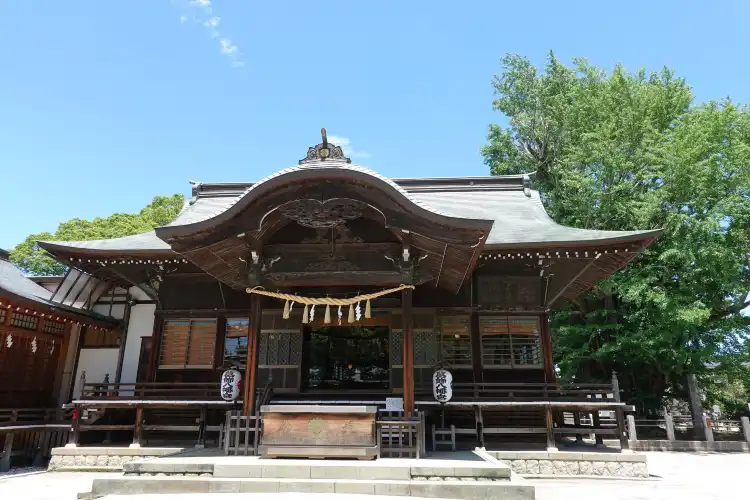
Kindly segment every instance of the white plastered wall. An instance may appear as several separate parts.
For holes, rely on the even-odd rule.
[[[80,350],[76,375],[73,397],[75,399],[80,398],[81,388],[81,376],[85,371],[85,377],[86,383],[100,383],[104,381],[106,375],[109,374],[109,381],[114,382],[119,350],[118,348],[85,348]]]
[[[154,314],[156,306],[153,304],[135,304],[131,309],[121,375],[121,383],[133,383],[136,381],[142,338],[152,336],[154,321]]]

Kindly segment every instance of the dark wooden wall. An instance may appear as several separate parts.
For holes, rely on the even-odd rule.
[[[508,291],[515,293],[519,288],[518,282],[511,278],[479,270],[458,293],[454,294],[428,284],[417,287],[413,294],[413,307],[418,308],[433,308],[437,314],[452,314],[471,315],[472,350],[474,359],[472,367],[456,367],[452,369],[455,382],[544,382],[544,369],[527,368],[523,369],[491,369],[482,367],[480,359],[480,342],[477,317],[481,310],[485,314],[495,309],[500,314],[541,315],[541,308],[534,308],[529,302],[530,292],[525,290],[523,303],[519,302],[515,311],[508,309]],[[159,369],[155,375],[155,381],[174,382],[208,382],[218,380],[222,367],[224,332],[224,319],[228,317],[243,317],[249,314],[249,295],[243,291],[234,290],[207,275],[192,274],[167,276],[162,284],[160,291],[162,310],[157,313],[157,322],[166,318],[189,317],[219,317],[214,369]],[[310,288],[295,290],[299,294],[343,296],[371,291],[368,287],[357,288],[327,287],[323,289]],[[400,308],[400,296],[396,294],[373,301],[372,308]],[[280,301],[264,297],[262,308],[279,310],[284,306]],[[415,388],[422,391],[430,388],[429,378],[420,372]],[[486,295],[494,290],[505,290],[505,297],[493,305]],[[393,390],[400,391],[400,369],[392,369]],[[258,386],[266,384],[267,370],[259,372]],[[535,286],[528,276],[524,276],[520,286],[527,282]],[[478,305],[478,298],[483,299],[486,305]],[[497,304],[507,308],[501,310]]]

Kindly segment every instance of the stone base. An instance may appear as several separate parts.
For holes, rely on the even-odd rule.
[[[597,453],[553,452],[516,452],[490,451],[490,455],[508,464],[514,472],[525,477],[556,476],[591,476],[633,478],[645,478],[649,477],[645,455],[630,453]]]
[[[534,486],[525,484],[514,484],[506,480],[413,480],[409,481],[387,480],[354,480],[262,478],[234,479],[223,479],[204,477],[140,477],[134,478],[94,479],[91,491],[86,497],[91,499],[111,495],[137,495],[175,493],[276,493],[284,492],[361,494],[397,496],[412,496],[421,498],[482,499],[533,500],[535,496]]]
[[[376,457],[378,451],[377,446],[316,446],[262,445],[259,448],[259,453],[264,458],[306,458],[313,459],[336,458],[349,458],[365,460],[371,460]]]
[[[731,452],[750,452],[750,443],[741,441],[716,441],[712,442],[700,441],[680,441],[658,440],[639,440],[630,442],[631,449],[639,451],[664,451],[687,452],[716,452],[720,453]]]
[[[119,447],[61,447],[52,449],[50,461],[48,465],[48,471],[80,471],[99,472],[122,471],[123,465],[143,458],[158,457],[181,452],[184,448],[141,448]]]

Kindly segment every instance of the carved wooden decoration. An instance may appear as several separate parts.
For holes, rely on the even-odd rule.
[[[365,204],[356,200],[344,198],[334,198],[323,201],[312,199],[302,199],[289,202],[279,207],[279,212],[287,218],[295,221],[302,226],[313,228],[331,228],[343,224],[347,221],[363,217]]]

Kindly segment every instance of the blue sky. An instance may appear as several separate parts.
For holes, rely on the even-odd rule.
[[[630,69],[672,67],[692,84],[698,101],[732,96],[737,101],[750,102],[748,53],[750,6],[747,2],[645,2],[353,1],[311,1],[169,0],[7,1],[0,2],[0,170],[2,182],[0,247],[12,247],[30,233],[55,230],[58,223],[73,217],[93,218],[119,211],[137,211],[156,194],[189,193],[188,180],[219,181],[257,180],[302,158],[308,146],[318,142],[320,126],[347,141],[354,161],[393,177],[487,174],[479,153],[489,124],[503,119],[491,110],[491,79],[504,53],[520,52],[540,64],[551,48],[565,61],[580,55],[608,68],[621,61]]]

